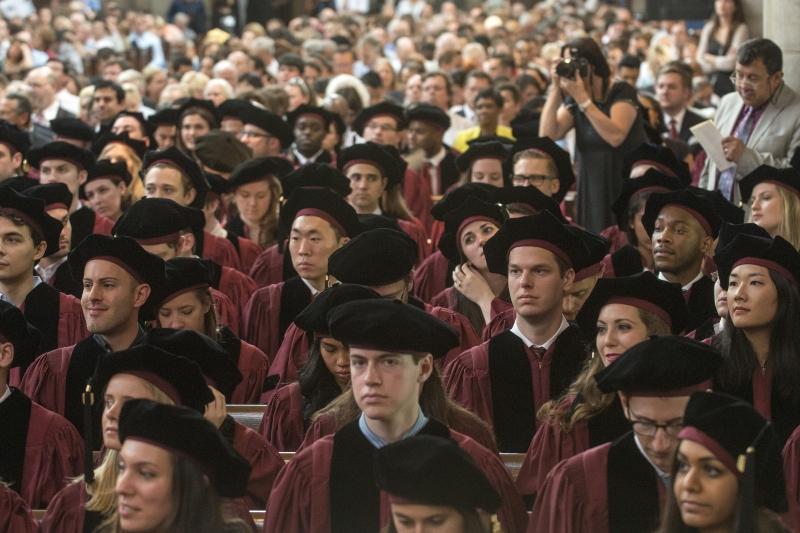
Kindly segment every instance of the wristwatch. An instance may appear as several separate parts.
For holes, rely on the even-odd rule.
[[[588,107],[593,103],[591,99],[588,99],[582,103],[578,104],[578,107],[581,112],[585,112]]]

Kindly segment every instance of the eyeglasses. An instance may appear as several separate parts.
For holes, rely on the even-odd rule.
[[[378,124],[370,122],[366,125],[366,129],[374,130],[379,129],[385,132],[395,132],[399,129],[389,124]]]
[[[545,181],[550,180],[556,178],[550,176],[534,174],[527,175],[516,174],[512,176],[512,183],[516,186],[523,186],[528,185],[536,187],[541,186]]]
[[[759,85],[766,78],[751,76],[741,77],[736,73],[730,76],[730,80],[734,86],[738,85],[750,87],[754,87]]]
[[[633,431],[640,436],[652,437],[656,436],[658,429],[662,429],[670,438],[677,438],[679,433],[683,428],[683,421],[677,422],[673,422],[666,424],[659,424],[649,421],[643,421],[633,417],[637,416],[630,410]]]
[[[243,137],[257,137],[268,138],[272,137],[271,135],[262,133],[244,130],[240,132],[240,136]]]

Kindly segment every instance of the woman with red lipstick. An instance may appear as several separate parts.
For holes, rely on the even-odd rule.
[[[127,402],[120,414],[119,431],[121,446],[119,454],[119,471],[115,486],[116,504],[114,512],[97,531],[101,533],[153,533],[165,531],[176,532],[190,531],[194,533],[245,532],[253,531],[241,520],[227,517],[227,509],[221,502],[221,498],[237,498],[244,494],[250,466],[229,444],[218,430],[198,413],[189,409],[139,399]]]
[[[722,288],[727,290],[727,301],[730,320],[726,322],[722,332],[714,343],[724,357],[724,362],[715,381],[715,389],[731,394],[751,403],[759,414],[773,423],[782,444],[800,423],[800,334],[796,325],[800,322],[800,294],[797,287],[800,282],[800,253],[787,241],[780,237],[772,239],[739,233],[723,250],[718,250],[714,257]]]
[[[654,335],[676,334],[682,332],[686,314],[686,307],[679,287],[658,279],[648,271],[634,276],[600,280],[578,316],[578,322],[585,332],[596,331],[594,353],[587,361],[581,373],[561,398],[548,402],[539,410],[538,417],[542,422],[531,443],[516,481],[520,494],[533,496],[538,492],[549,472],[556,464],[589,448],[611,441],[630,430],[617,394],[601,394],[593,377],[628,349]]]
[[[728,395],[712,392],[697,392],[690,399],[684,415],[684,426],[678,436],[680,440],[672,473],[672,486],[659,533],[681,533],[691,531],[706,533],[775,533],[787,531],[777,519],[777,514],[787,511],[786,492],[778,438],[770,423],[764,419],[747,403]]]
[[[772,236],[781,236],[792,244],[796,249],[800,249],[800,172],[793,168],[778,169],[767,165],[762,165],[739,182],[741,197],[750,206],[749,220],[763,228]]]
[[[267,405],[259,433],[280,451],[295,451],[300,445],[310,424],[312,415],[338,397],[350,384],[349,348],[330,336],[326,317],[330,310],[348,301],[381,297],[376,292],[364,286],[348,284],[339,284],[324,291],[294,319],[296,326],[306,331],[313,340],[307,361],[299,372],[299,381],[290,383],[278,389]]]

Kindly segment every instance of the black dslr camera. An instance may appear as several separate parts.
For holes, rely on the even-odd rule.
[[[589,73],[589,63],[586,59],[579,56],[577,49],[570,49],[571,58],[564,59],[556,65],[556,74],[561,77],[571,79],[576,79],[576,72],[579,72],[583,79],[587,78]]]

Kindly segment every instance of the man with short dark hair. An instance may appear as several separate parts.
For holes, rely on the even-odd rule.
[[[96,84],[94,90],[92,98],[92,112],[99,123],[100,129],[110,128],[113,120],[124,109],[125,93],[121,86],[111,81],[103,80]]]
[[[779,168],[787,168],[800,143],[800,96],[783,81],[783,61],[781,49],[769,39],[753,39],[742,44],[738,50],[734,77],[736,91],[723,96],[714,121],[723,136],[722,148],[728,162],[735,165],[721,172],[710,158],[706,161],[700,181],[700,186],[712,190],[719,190],[728,200],[739,201],[739,190],[737,182],[763,164]]]
[[[444,134],[444,142],[449,145],[454,142],[458,134],[467,129],[472,127],[473,123],[463,116],[448,110],[452,96],[452,86],[451,81],[447,75],[442,72],[430,72],[422,75],[422,85],[421,102],[436,106],[446,112],[450,118],[450,126]]]
[[[690,128],[703,121],[702,117],[688,109],[692,94],[692,72],[688,66],[679,62],[671,62],[662,67],[658,74],[656,82],[656,96],[664,114],[662,120],[666,136],[672,140],[678,140],[688,143],[692,135]]]
[[[477,124],[477,116],[474,110],[475,99],[480,92],[492,87],[492,81],[490,76],[485,72],[475,69],[468,73],[464,86],[464,105],[456,106],[451,109],[453,112],[466,118],[474,124]]]
[[[14,125],[23,130],[27,131],[31,128],[32,106],[30,100],[24,95],[17,93],[11,93],[3,96],[0,100],[0,118]]]

